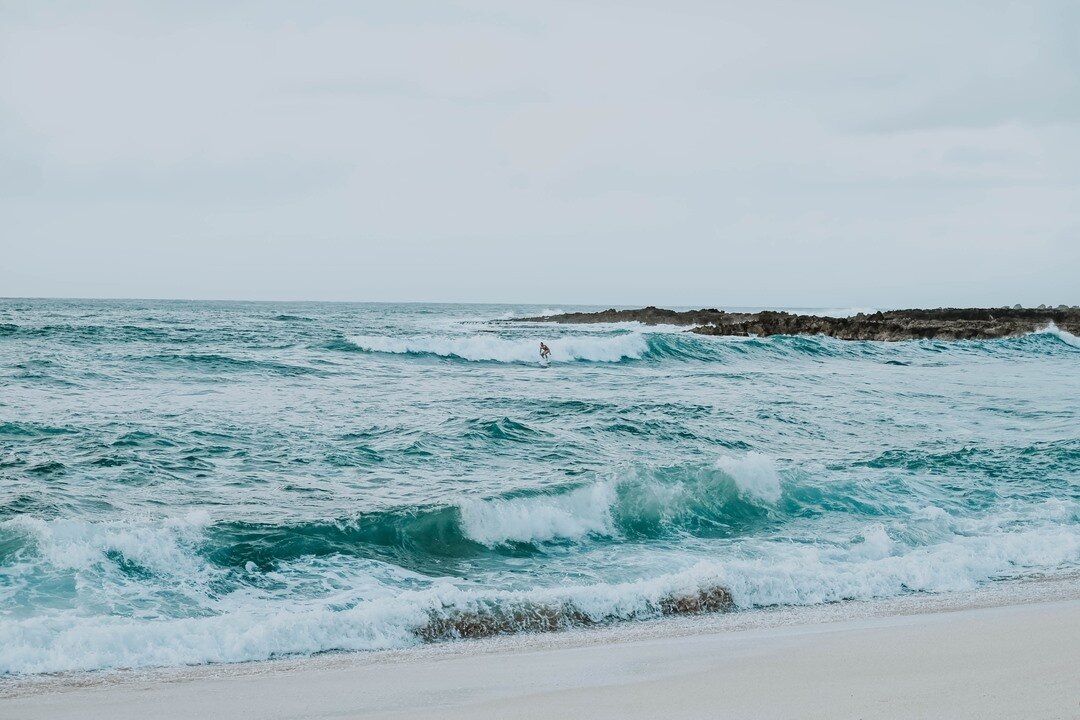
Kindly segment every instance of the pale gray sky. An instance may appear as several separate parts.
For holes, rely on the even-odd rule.
[[[605,2],[64,2],[0,0],[0,296],[479,301],[621,304],[859,306],[1080,303],[1080,4],[1074,1],[952,2]]]

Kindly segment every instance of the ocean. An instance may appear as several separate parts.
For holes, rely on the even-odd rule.
[[[0,675],[253,661],[328,652],[400,649],[478,635],[635,623],[674,613],[917,598],[1074,574],[1080,569],[1080,339],[1052,328],[1018,338],[964,342],[843,342],[821,337],[722,338],[696,336],[674,327],[521,324],[510,318],[592,308],[569,306],[0,300]],[[539,341],[551,347],[551,367],[539,366]]]

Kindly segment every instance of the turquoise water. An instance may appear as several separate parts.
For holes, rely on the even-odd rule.
[[[1057,330],[990,342],[857,343],[818,338],[727,339],[694,336],[672,327],[518,325],[502,319],[578,307],[4,300],[0,303],[0,674],[252,660],[325,651],[395,648],[419,644],[433,621],[472,612],[532,629],[528,617],[558,609],[559,625],[641,620],[662,614],[664,598],[717,586],[729,589],[737,609],[964,590],[1026,576],[1075,572],[1080,564],[1080,340]],[[537,365],[540,339],[553,348],[551,367]]]

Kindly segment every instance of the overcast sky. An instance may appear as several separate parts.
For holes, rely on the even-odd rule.
[[[39,2],[0,0],[0,296],[138,297],[705,305],[872,306],[1080,303],[1080,2],[917,2],[603,2]]]

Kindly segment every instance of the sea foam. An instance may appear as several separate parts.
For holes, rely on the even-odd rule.
[[[777,502],[781,497],[780,479],[773,459],[763,454],[751,451],[742,457],[723,456],[717,460],[717,466],[732,477],[740,492],[750,497],[772,503]]]

